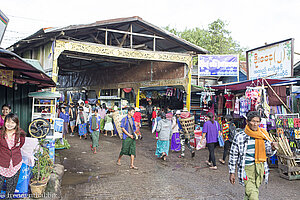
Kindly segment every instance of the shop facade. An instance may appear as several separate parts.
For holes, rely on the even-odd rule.
[[[12,112],[18,115],[20,120],[20,124],[21,128],[27,132],[29,124],[31,120],[31,107],[32,103],[30,98],[28,96],[29,92],[34,92],[40,89],[55,86],[55,84],[50,77],[49,77],[42,71],[37,67],[28,62],[17,55],[4,49],[0,49],[0,75],[1,79],[0,86],[0,105],[7,104],[11,106]]]

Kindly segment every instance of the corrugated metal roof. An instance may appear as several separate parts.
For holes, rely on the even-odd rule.
[[[44,73],[44,71],[38,68],[30,63],[27,62],[17,55],[9,51],[2,49],[0,49],[0,63],[3,67],[2,68],[6,70],[10,70],[15,71],[14,74],[14,81],[19,84],[24,84],[28,83],[36,85],[39,87],[43,88],[48,87],[55,87],[56,85],[50,77]]]
[[[128,27],[128,24],[133,23],[141,28],[134,30],[132,32],[144,32],[148,34],[154,34],[158,36],[162,37],[166,39],[165,41],[161,40],[157,43],[158,46],[161,42],[160,48],[165,48],[161,50],[166,52],[169,48],[174,50],[182,48],[187,52],[188,51],[194,52],[198,54],[205,54],[209,52],[203,48],[189,42],[163,29],[148,22],[137,16],[132,16],[134,17],[120,18],[98,21],[88,24],[84,24],[72,25],[60,28],[51,28],[41,29],[34,34],[24,39],[19,41],[10,47],[18,48],[19,44],[23,42],[29,41],[35,38],[40,39],[45,39],[44,35],[48,37],[57,35],[63,32],[81,31],[81,30],[99,27],[100,28],[104,28],[109,27],[121,29],[127,31]],[[141,41],[146,43],[147,40],[141,40]],[[89,35],[88,31],[86,34]]]

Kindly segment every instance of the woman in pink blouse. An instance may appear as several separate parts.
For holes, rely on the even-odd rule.
[[[8,115],[11,111],[11,106],[7,104],[4,104],[2,107],[2,114],[0,118],[0,129],[2,127],[4,123],[4,119],[6,115]]]
[[[19,176],[22,163],[21,147],[24,145],[25,139],[25,134],[23,130],[19,126],[19,120],[16,114],[10,113],[5,117],[4,121],[4,125],[0,131],[0,188],[2,188],[4,182],[6,179],[6,184],[7,188],[6,190],[5,199],[12,199],[15,191]]]

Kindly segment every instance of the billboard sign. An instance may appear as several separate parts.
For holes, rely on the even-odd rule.
[[[6,28],[9,20],[0,9],[0,44],[1,44]]]
[[[237,55],[198,55],[198,68],[199,76],[238,76],[239,70],[239,56]]]
[[[248,79],[251,80],[263,77],[274,78],[293,77],[293,59],[294,49],[293,47],[294,43],[294,39],[289,39],[287,40],[281,41],[247,51],[246,50],[247,68]]]

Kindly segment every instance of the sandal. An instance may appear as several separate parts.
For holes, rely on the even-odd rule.
[[[132,166],[130,166],[130,169],[138,170],[138,167]]]
[[[180,155],[179,154],[178,158],[184,158],[184,156]]]
[[[212,167],[212,163],[208,161],[205,161],[208,166]]]
[[[121,163],[119,162],[117,162],[116,165],[121,166]]]
[[[210,169],[217,170],[217,166],[212,166],[210,167],[208,168]]]
[[[192,158],[195,157],[195,151],[193,151],[191,156]]]
[[[161,159],[166,160],[166,154],[164,153],[162,153]]]
[[[219,162],[224,165],[225,163],[225,161],[221,159],[219,159]]]

